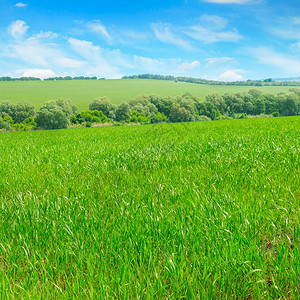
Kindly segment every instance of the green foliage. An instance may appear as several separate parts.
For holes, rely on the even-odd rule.
[[[40,109],[36,116],[35,120],[38,128],[49,129],[63,129],[68,127],[69,123],[69,119],[66,114],[67,113],[63,111],[60,106],[56,105],[55,102],[48,102],[40,108]]]
[[[115,105],[114,105],[110,102],[109,98],[105,97],[99,97],[89,104],[89,110],[93,110],[102,111],[104,115],[110,118],[114,118],[115,114],[114,113],[116,109]]]
[[[4,117],[3,120],[5,122],[7,122],[11,125],[15,124],[14,123],[14,121],[11,116],[8,115]]]
[[[26,118],[23,122],[25,124],[30,128],[36,128],[37,126],[37,125],[34,118],[32,117],[28,117],[30,118]]]
[[[170,112],[169,119],[171,122],[186,122],[190,121],[191,116],[190,115],[189,111],[185,109],[186,108],[180,106],[178,103],[174,103],[171,108]]]
[[[73,115],[77,113],[77,109],[78,110],[76,106],[72,104],[72,102],[68,99],[59,99],[55,101],[50,101],[49,104],[53,104],[59,107],[64,113],[68,119]]]
[[[82,123],[81,121],[85,122],[98,123],[107,123],[111,121],[111,120],[104,115],[102,111],[94,110],[85,110],[87,111],[82,111],[78,119],[79,119],[78,123]]]
[[[12,129],[15,131],[28,131],[31,127],[29,125],[22,123],[15,123],[12,125]]]
[[[128,103],[121,103],[117,108],[115,113],[116,117],[116,120],[119,122],[123,122],[123,121],[127,122],[130,119],[131,113],[130,107]]]
[[[7,121],[4,121],[0,116],[0,130],[2,130],[9,131],[11,128],[11,123]]]
[[[167,117],[162,113],[161,112],[157,112],[156,114],[151,117],[151,123],[163,123],[168,121]]]
[[[21,123],[26,119],[34,116],[34,107],[31,103],[25,102],[19,102],[13,106],[13,111],[11,115],[10,115],[13,119],[15,123]]]
[[[130,123],[137,123],[146,124],[150,124],[151,121],[149,115],[147,118],[144,113],[141,113],[137,111],[132,111],[131,114],[131,116],[129,120]]]

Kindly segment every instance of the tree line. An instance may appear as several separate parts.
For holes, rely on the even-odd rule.
[[[249,86],[300,86],[300,81],[274,81],[270,78],[263,80],[257,80],[237,81],[230,82],[210,80],[192,77],[176,76],[167,75],[167,76],[151,74],[138,74],[140,75],[123,76],[122,79],[145,79],[162,80],[180,82],[184,82],[200,84],[218,85]]]
[[[8,131],[13,130],[21,131],[39,128],[42,129],[61,129],[66,128],[70,125],[82,127],[82,126],[91,127],[94,123],[101,124],[107,123],[118,125],[129,123],[135,123],[144,124],[170,122],[188,122],[231,119],[238,118],[247,118],[247,116],[267,115],[275,117],[280,116],[291,116],[300,115],[300,90],[292,89],[287,93],[281,93],[277,95],[265,94],[256,89],[251,89],[247,92],[243,93],[228,93],[221,95],[215,93],[207,95],[204,102],[200,100],[189,93],[175,97],[163,97],[152,95],[142,95],[135,99],[127,103],[121,103],[119,106],[112,104],[108,97],[100,97],[93,100],[89,105],[89,109],[79,112],[77,108],[70,100],[62,99],[47,102],[36,112],[34,107],[31,103],[25,102],[21,102],[13,104],[8,101],[0,102],[0,129]]]

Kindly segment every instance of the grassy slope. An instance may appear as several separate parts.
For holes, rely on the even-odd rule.
[[[247,91],[251,87],[225,86],[199,85],[197,84],[177,82],[152,80],[99,80],[97,81],[83,81],[31,82],[0,82],[0,100],[8,100],[15,102],[24,100],[29,101],[39,108],[46,100],[54,100],[60,98],[67,98],[73,101],[77,105],[80,110],[88,108],[88,104],[95,98],[99,96],[106,96],[110,98],[113,103],[118,104],[124,101],[129,101],[142,94],[155,94],[161,96],[176,96],[184,94],[187,91],[203,100],[207,94],[216,92],[222,94],[226,93]],[[259,89],[266,93],[276,94],[282,91],[288,91],[289,87],[261,87]]]
[[[0,295],[13,298],[69,299],[105,296],[109,299],[153,298],[166,299],[194,298],[209,299],[297,299],[299,295],[300,254],[299,249],[300,228],[299,221],[300,121],[299,117],[175,124],[99,128],[53,131],[21,132],[0,134]]]

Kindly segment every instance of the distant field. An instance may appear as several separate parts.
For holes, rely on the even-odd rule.
[[[221,93],[219,94],[238,92],[243,92],[248,90],[252,87],[240,86],[224,86],[202,85],[189,83],[153,80],[142,80],[136,79],[134,80],[97,80],[69,81],[59,81],[53,82],[49,81],[35,82],[0,82],[0,101],[5,100],[9,100],[15,102],[26,100],[34,104],[37,110],[44,102],[51,100],[55,100],[59,98],[67,98],[77,105],[80,110],[88,108],[88,104],[95,98],[101,96],[108,96],[112,102],[116,104],[131,100],[142,94],[153,94],[161,96],[177,96],[189,92],[200,99],[204,99],[207,94],[212,93]],[[292,87],[255,87],[266,93],[276,94],[280,92],[286,92]]]
[[[168,124],[7,133],[0,133],[0,299],[299,299],[300,247],[299,177],[300,167],[300,117],[274,118]]]

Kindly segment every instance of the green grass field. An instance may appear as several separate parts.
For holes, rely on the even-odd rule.
[[[248,90],[252,87],[242,86],[224,86],[202,85],[189,83],[153,80],[137,80],[97,80],[69,81],[57,81],[53,82],[49,81],[35,82],[37,81],[25,82],[0,82],[0,101],[8,100],[14,103],[20,101],[28,101],[35,105],[37,110],[44,102],[51,100],[56,100],[59,98],[69,98],[74,104],[78,106],[79,110],[87,109],[90,102],[95,98],[101,96],[108,96],[112,102],[116,104],[131,100],[142,94],[164,96],[180,96],[187,92],[203,100],[207,94],[214,93],[224,94],[225,93],[243,92]],[[280,92],[286,92],[292,87],[255,87],[265,93],[277,94]]]
[[[65,299],[84,298],[133,299],[298,299],[300,292],[299,280],[300,268],[300,205],[300,117],[289,117],[208,122],[80,129],[51,131],[0,133],[0,298],[36,299]]]

